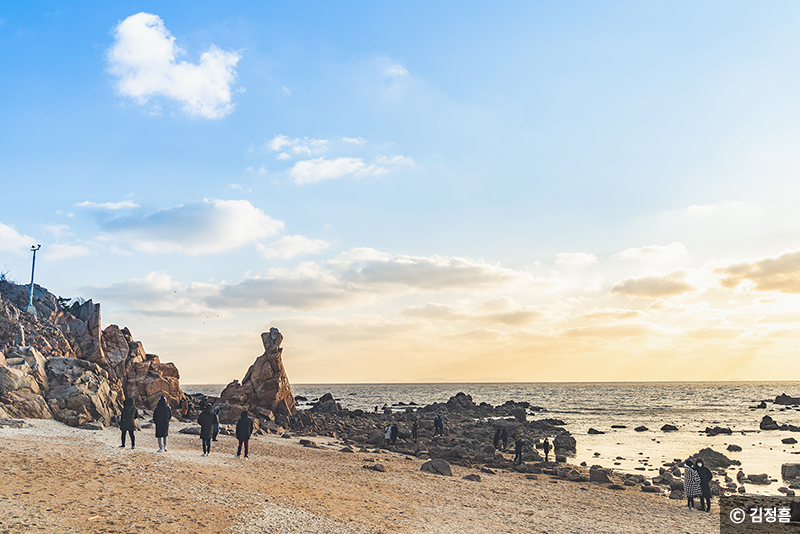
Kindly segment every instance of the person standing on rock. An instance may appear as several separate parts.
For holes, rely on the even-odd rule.
[[[515,453],[514,462],[518,465],[522,465],[522,453],[524,446],[524,440],[519,436],[515,442]]]
[[[685,496],[687,497],[687,507],[689,511],[694,511],[694,497],[701,497],[701,480],[697,471],[695,470],[693,462],[690,460],[686,460],[684,467],[684,475],[683,479]]]
[[[238,448],[236,456],[239,459],[244,445],[244,460],[248,459],[249,455],[249,440],[253,430],[253,421],[249,418],[249,414],[247,410],[243,410],[241,414],[236,426],[236,435],[238,442]]]
[[[216,442],[217,441],[217,437],[219,433],[220,428],[219,425],[219,408],[214,408],[213,411],[217,419],[216,422],[213,427],[212,440]]]
[[[543,443],[543,449],[545,456],[545,462],[549,462],[548,457],[549,453],[551,449],[551,445],[546,436]]]
[[[210,405],[206,404],[203,410],[198,417],[197,422],[201,428],[200,436],[201,438],[203,448],[203,452],[202,456],[207,456],[210,454],[213,429],[214,425],[218,423],[218,419],[212,410]]]
[[[500,439],[501,435],[501,429],[497,428],[495,432],[493,440],[493,444],[495,451],[498,449]]]
[[[389,447],[391,440],[391,425],[386,425],[384,432],[385,445]]]
[[[503,428],[501,432],[501,434],[500,438],[502,441],[503,446],[502,450],[506,450],[509,436],[508,435],[507,429]]]
[[[394,447],[398,438],[399,434],[399,429],[396,422],[391,426],[390,433],[391,444],[393,448]]]
[[[700,486],[701,490],[700,501],[700,511],[710,512],[711,493],[710,482],[713,478],[713,473],[704,464],[703,459],[698,459],[696,462],[696,470],[700,479]]]
[[[419,424],[418,420],[414,420],[412,424],[412,438],[414,443],[417,443],[418,441]]]
[[[125,399],[120,420],[121,438],[121,444],[120,448],[125,448],[126,437],[126,433],[130,434],[131,449],[135,449],[135,441],[134,432],[136,429],[136,425],[135,420],[138,416],[138,412],[135,406],[133,397],[129,397]]]
[[[166,397],[162,395],[153,413],[153,421],[155,425],[155,433],[158,443],[158,452],[167,452],[167,439],[170,421],[172,416],[172,412],[166,401]]]

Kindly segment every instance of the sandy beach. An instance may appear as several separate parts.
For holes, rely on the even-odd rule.
[[[28,420],[32,428],[0,430],[0,454],[3,458],[0,482],[0,533],[36,532],[173,533],[183,532],[236,533],[271,531],[290,533],[428,533],[448,532],[613,533],[665,532],[708,533],[718,529],[717,505],[710,514],[687,511],[683,502],[647,494],[634,487],[621,492],[588,482],[569,482],[544,474],[531,481],[523,474],[501,471],[491,474],[454,465],[452,478],[419,471],[422,460],[387,452],[341,453],[342,443],[332,438],[312,438],[319,448],[302,447],[297,437],[259,436],[251,439],[251,458],[246,461],[235,457],[236,439],[221,434],[209,457],[201,457],[199,437],[177,433],[183,424],[172,424],[168,452],[158,453],[152,430],[137,431],[137,449],[120,449],[117,428],[95,431],[74,429],[55,421]],[[481,474],[481,482],[463,480],[463,475]],[[363,468],[381,463],[386,472]]]

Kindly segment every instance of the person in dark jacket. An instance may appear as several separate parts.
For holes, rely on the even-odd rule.
[[[501,430],[499,427],[495,432],[493,440],[493,445],[495,450],[499,449],[498,448],[501,435]]]
[[[394,423],[390,429],[390,433],[391,445],[395,447],[399,434],[399,429],[396,423]]]
[[[543,449],[545,456],[545,462],[548,462],[548,456],[551,449],[551,445],[546,436],[543,443]]]
[[[518,465],[522,465],[522,454],[524,446],[524,440],[519,436],[515,442],[515,453],[514,462]]]
[[[131,449],[135,449],[135,441],[134,432],[136,429],[136,425],[135,420],[138,416],[138,412],[135,406],[134,399],[131,397],[125,399],[122,412],[120,419],[121,439],[121,444],[120,448],[125,448],[126,432],[130,435]]]
[[[502,441],[503,445],[502,450],[506,450],[507,449],[508,437],[509,439],[508,433],[506,429],[502,429],[500,438]]]
[[[217,437],[219,433],[219,408],[214,408],[213,411],[216,417],[217,417],[217,421],[214,425],[213,428],[212,437],[212,441],[217,441]]]
[[[189,404],[188,400],[185,396],[181,399],[180,403],[181,415],[184,419],[188,419],[189,409]]]
[[[412,429],[411,427],[412,434],[412,438],[414,443],[418,442],[419,422],[415,419],[412,424]]]
[[[249,452],[249,440],[253,430],[253,421],[249,418],[249,414],[247,410],[244,410],[241,414],[236,426],[236,436],[239,443],[236,456],[239,458],[241,454],[244,445],[244,458],[248,460]]]
[[[164,396],[162,396],[159,401],[153,413],[153,421],[155,425],[155,433],[158,443],[158,452],[166,452],[167,448],[167,438],[169,429],[169,425],[172,415],[172,410],[168,405]]]
[[[698,473],[700,480],[701,495],[700,496],[700,511],[710,512],[711,493],[710,482],[713,479],[713,475],[709,468],[706,467],[702,459],[698,459],[695,464],[697,473]]]
[[[200,425],[201,429],[200,435],[203,447],[203,452],[202,456],[208,456],[210,453],[213,430],[214,425],[218,423],[218,419],[212,410],[210,404],[205,404],[204,408],[198,417],[197,422]]]

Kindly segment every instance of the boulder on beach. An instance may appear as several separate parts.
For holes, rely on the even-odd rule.
[[[702,459],[706,467],[713,470],[714,469],[721,468],[725,469],[732,465],[741,465],[741,462],[737,460],[732,460],[725,456],[724,454],[717,452],[710,448],[705,448],[691,456],[692,460]]]
[[[452,472],[449,464],[443,459],[435,458],[423,463],[419,470],[445,476],[452,476]]]
[[[769,415],[765,415],[762,419],[759,426],[761,430],[769,431],[770,430],[780,430],[781,428]]]
[[[728,451],[733,452],[740,452],[742,451],[742,447],[734,444],[729,444],[727,448]]]
[[[676,431],[679,429],[675,426],[670,424],[666,424],[661,427],[661,431],[664,432],[669,432]]]
[[[637,427],[634,430],[637,432],[644,432],[649,430],[647,426],[642,425]]]
[[[272,327],[269,332],[262,333],[261,338],[265,350],[250,367],[241,382],[235,380],[228,384],[213,407],[220,409],[219,417],[220,422],[228,424],[235,423],[244,409],[252,411],[262,410],[284,417],[294,415],[296,411],[295,401],[288,378],[283,365],[281,344],[283,337],[277,328]]]
[[[556,451],[567,451],[574,454],[576,451],[576,442],[575,438],[568,433],[564,432],[564,433],[559,434],[553,438],[553,446]]]
[[[308,410],[312,413],[333,413],[341,411],[341,407],[336,401],[331,393],[326,393]]]
[[[722,434],[725,435],[731,435],[732,433],[731,428],[726,427],[713,426],[715,427],[706,427],[702,432],[706,433],[709,436],[714,436]]]
[[[793,480],[798,477],[800,477],[800,464],[796,463],[787,463],[781,465],[781,477],[786,480]]]

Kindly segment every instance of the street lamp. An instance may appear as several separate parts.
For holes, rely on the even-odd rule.
[[[32,266],[31,281],[30,285],[29,302],[26,312],[36,315],[36,310],[33,304],[34,275],[36,253],[41,247],[40,243],[36,245],[32,245],[30,250],[33,252]]]

